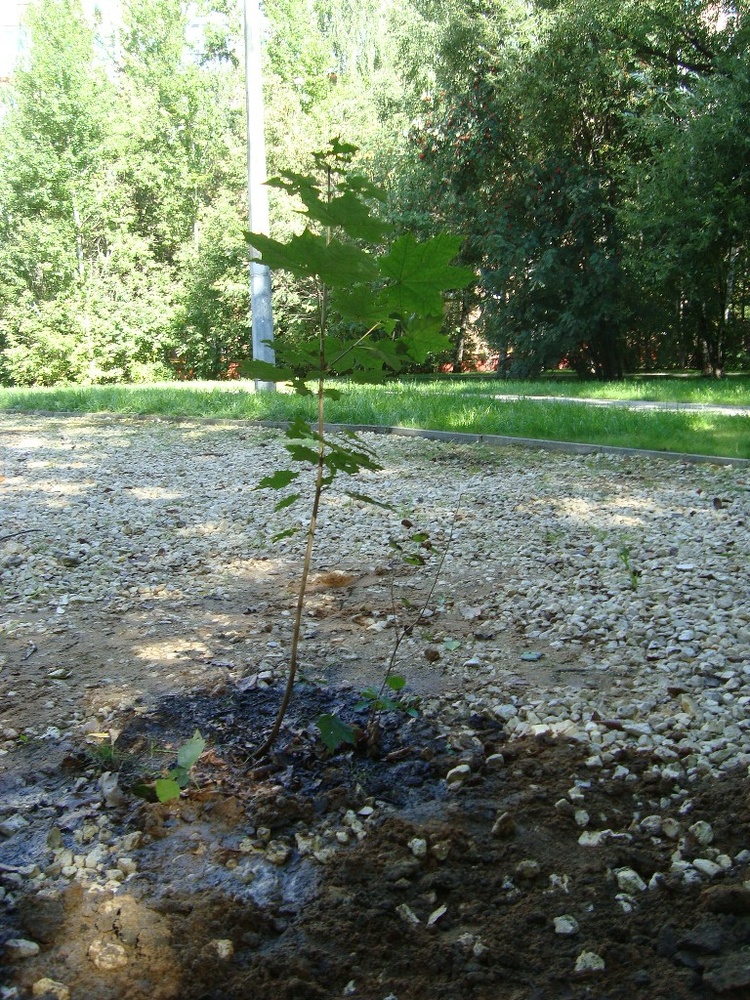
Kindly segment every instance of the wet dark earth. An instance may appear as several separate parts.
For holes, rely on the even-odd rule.
[[[750,997],[750,902],[748,777],[744,770],[684,786],[655,779],[650,755],[635,748],[617,751],[627,781],[605,777],[586,764],[591,750],[581,743],[544,737],[509,740],[498,722],[482,716],[438,720],[392,713],[383,717],[377,753],[350,747],[329,755],[312,723],[324,711],[364,727],[353,692],[301,685],[275,753],[256,764],[251,752],[272,722],[280,694],[273,689],[241,691],[229,685],[166,698],[154,710],[125,717],[113,752],[63,740],[53,748],[32,742],[15,753],[15,766],[0,779],[5,808],[24,808],[31,825],[0,840],[4,996],[112,1000],[302,1000],[351,996],[375,1000],[534,1000]],[[135,796],[132,788],[169,768],[176,749],[198,730],[208,743],[187,788],[176,802],[149,802]],[[711,877],[687,878],[678,864],[708,853],[692,832],[702,819],[711,826],[713,856],[727,860]],[[19,955],[18,939],[39,943],[38,954]],[[105,771],[120,773],[115,789],[100,778]],[[660,815],[663,829],[642,819]]]

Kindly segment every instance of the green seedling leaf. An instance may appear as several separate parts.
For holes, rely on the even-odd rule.
[[[388,301],[396,307],[390,311],[397,312],[399,316],[407,317],[415,313],[422,316],[441,316],[443,309],[442,294],[445,290],[464,287],[476,277],[470,268],[452,266],[451,262],[459,252],[462,239],[448,234],[440,234],[420,244],[409,232],[394,242],[387,254],[379,259],[381,274],[394,279],[395,283],[386,290]]]
[[[343,492],[352,499],[385,509],[387,510],[394,511],[395,507],[391,504],[377,500],[369,495],[357,492],[356,491],[344,490]]]
[[[372,216],[368,207],[362,200],[358,192],[351,190],[344,190],[329,201],[320,197],[320,192],[308,186],[298,192],[306,208],[308,217],[324,226],[333,228],[340,227],[351,237],[374,242],[380,241],[391,228],[388,224]]]
[[[353,727],[345,723],[335,715],[323,714],[317,719],[315,724],[319,731],[324,744],[330,752],[334,752],[344,743],[356,745],[356,733]]]
[[[286,487],[298,477],[301,473],[291,470],[278,470],[270,476],[265,477],[256,485],[255,489],[281,489]]]
[[[348,163],[358,151],[359,147],[350,143],[344,142],[337,136],[329,141],[327,149],[322,153],[323,157],[330,155],[341,159]]]
[[[273,269],[287,270],[297,277],[319,277],[324,283],[333,287],[352,285],[377,279],[379,275],[379,269],[374,257],[353,243],[327,242],[325,236],[312,233],[308,228],[300,235],[295,235],[286,243],[281,243],[262,234],[250,233],[246,237],[251,246],[262,255],[263,263]]]
[[[239,367],[240,373],[243,377],[255,379],[260,381],[277,382],[282,382],[291,381],[295,376],[295,372],[290,368],[276,365],[263,361],[246,361],[241,363]]]
[[[421,566],[425,565],[425,559],[421,556],[415,553],[410,553],[412,554],[407,554],[402,557],[404,562],[410,565]]]
[[[318,460],[318,454],[316,450],[300,443],[290,444],[284,446],[294,461],[301,462],[307,462],[312,464],[316,464]]]
[[[274,543],[288,537],[291,537],[298,532],[299,528],[297,527],[286,529],[273,535],[271,538],[272,543]]]
[[[424,532],[418,532],[411,536],[410,536],[409,540],[415,543],[423,543],[429,540],[430,537],[428,533]]]
[[[180,788],[183,788],[187,786],[189,782],[189,770],[179,765],[170,770],[167,777],[177,783]]]
[[[147,801],[152,802],[158,801],[157,795],[154,786],[143,782],[139,782],[131,786],[131,790],[133,794]]]
[[[206,742],[197,729],[192,738],[181,745],[178,751],[178,766],[188,771],[193,767],[205,749]]]
[[[285,436],[292,440],[308,440],[312,439],[317,440],[318,436],[311,428],[305,420],[300,417],[296,417],[285,431]]]
[[[387,686],[392,690],[397,692],[402,690],[406,684],[406,680],[403,676],[397,675],[387,677],[386,682]]]
[[[434,319],[428,318],[413,322],[402,338],[402,344],[409,357],[419,364],[423,364],[429,355],[438,355],[450,350],[452,345],[449,337],[440,332],[442,325],[442,317]]]
[[[293,505],[303,495],[300,493],[293,493],[277,502],[274,507],[274,511],[277,512]]]
[[[355,174],[348,174],[345,181],[347,189],[354,191],[364,197],[385,203],[388,200],[384,189],[373,183],[363,175]]]
[[[158,801],[164,803],[179,798],[181,790],[179,784],[173,780],[168,779],[157,779],[154,786],[156,795]]]

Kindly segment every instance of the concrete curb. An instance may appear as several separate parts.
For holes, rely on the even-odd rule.
[[[337,432],[348,431],[418,438],[462,444],[482,444],[494,447],[516,447],[579,455],[593,454],[597,453],[653,459],[661,459],[691,464],[709,464],[729,467],[750,468],[750,459],[723,457],[571,442],[524,438],[486,434],[477,434],[393,426],[350,424],[324,424],[325,431]],[[156,420],[164,422],[200,422],[208,424],[233,423],[240,425],[285,429],[289,426],[290,421],[256,421],[242,418],[177,416],[154,414],[120,414],[104,412],[85,413],[76,411],[4,410],[0,414],[6,413],[13,416],[28,415],[68,418],[79,417],[114,420]]]
[[[326,431],[351,431],[419,438],[464,444],[482,444],[498,447],[519,447],[582,455],[599,453],[623,456],[664,459],[692,464],[704,463],[725,466],[750,467],[750,459],[732,458],[621,447],[484,434],[477,434],[431,430],[394,426],[335,424],[324,424]],[[257,425],[284,429],[289,426],[288,422],[248,421]]]

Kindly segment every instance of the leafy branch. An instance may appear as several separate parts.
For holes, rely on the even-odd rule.
[[[294,345],[275,342],[277,365],[260,362],[245,363],[240,370],[250,378],[287,382],[297,394],[317,396],[317,422],[312,425],[299,417],[287,428],[285,448],[292,462],[314,470],[314,486],[294,622],[286,686],[275,722],[255,756],[260,758],[271,750],[279,734],[292,695],[297,669],[302,620],[322,493],[340,476],[381,469],[375,453],[355,433],[329,434],[325,431],[325,401],[340,396],[340,390],[326,385],[327,379],[344,374],[357,381],[377,382],[450,347],[449,339],[442,332],[445,291],[466,286],[475,276],[470,269],[452,265],[462,240],[443,234],[419,243],[411,234],[396,236],[392,227],[374,214],[372,205],[384,201],[383,191],[349,168],[357,148],[335,139],[326,150],[312,155],[320,174],[305,175],[287,171],[268,183],[300,197],[307,225],[302,233],[282,242],[254,232],[246,237],[266,265],[314,281],[317,309],[315,335]],[[292,506],[304,495],[295,489],[302,470],[286,468],[262,479],[256,489],[289,490],[274,506],[277,512]],[[387,508],[382,502],[359,491],[345,491],[356,500]],[[354,332],[349,335],[331,335],[331,317]],[[291,536],[297,529],[288,527],[274,536],[275,542]],[[381,694],[392,678],[392,659]]]

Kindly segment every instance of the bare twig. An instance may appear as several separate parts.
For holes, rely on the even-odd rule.
[[[459,494],[451,520],[448,538],[442,551],[429,589],[414,618],[398,631],[383,679],[377,697],[373,699],[370,717],[367,728],[369,743],[376,738],[379,717],[381,710],[377,707],[381,702],[390,678],[396,665],[399,649],[403,641],[421,621],[433,597],[446,558],[451,545],[458,514],[461,506],[462,494]]]
[[[33,532],[37,532],[43,530],[39,528],[27,528],[0,537],[0,544],[10,539],[24,535]]]

